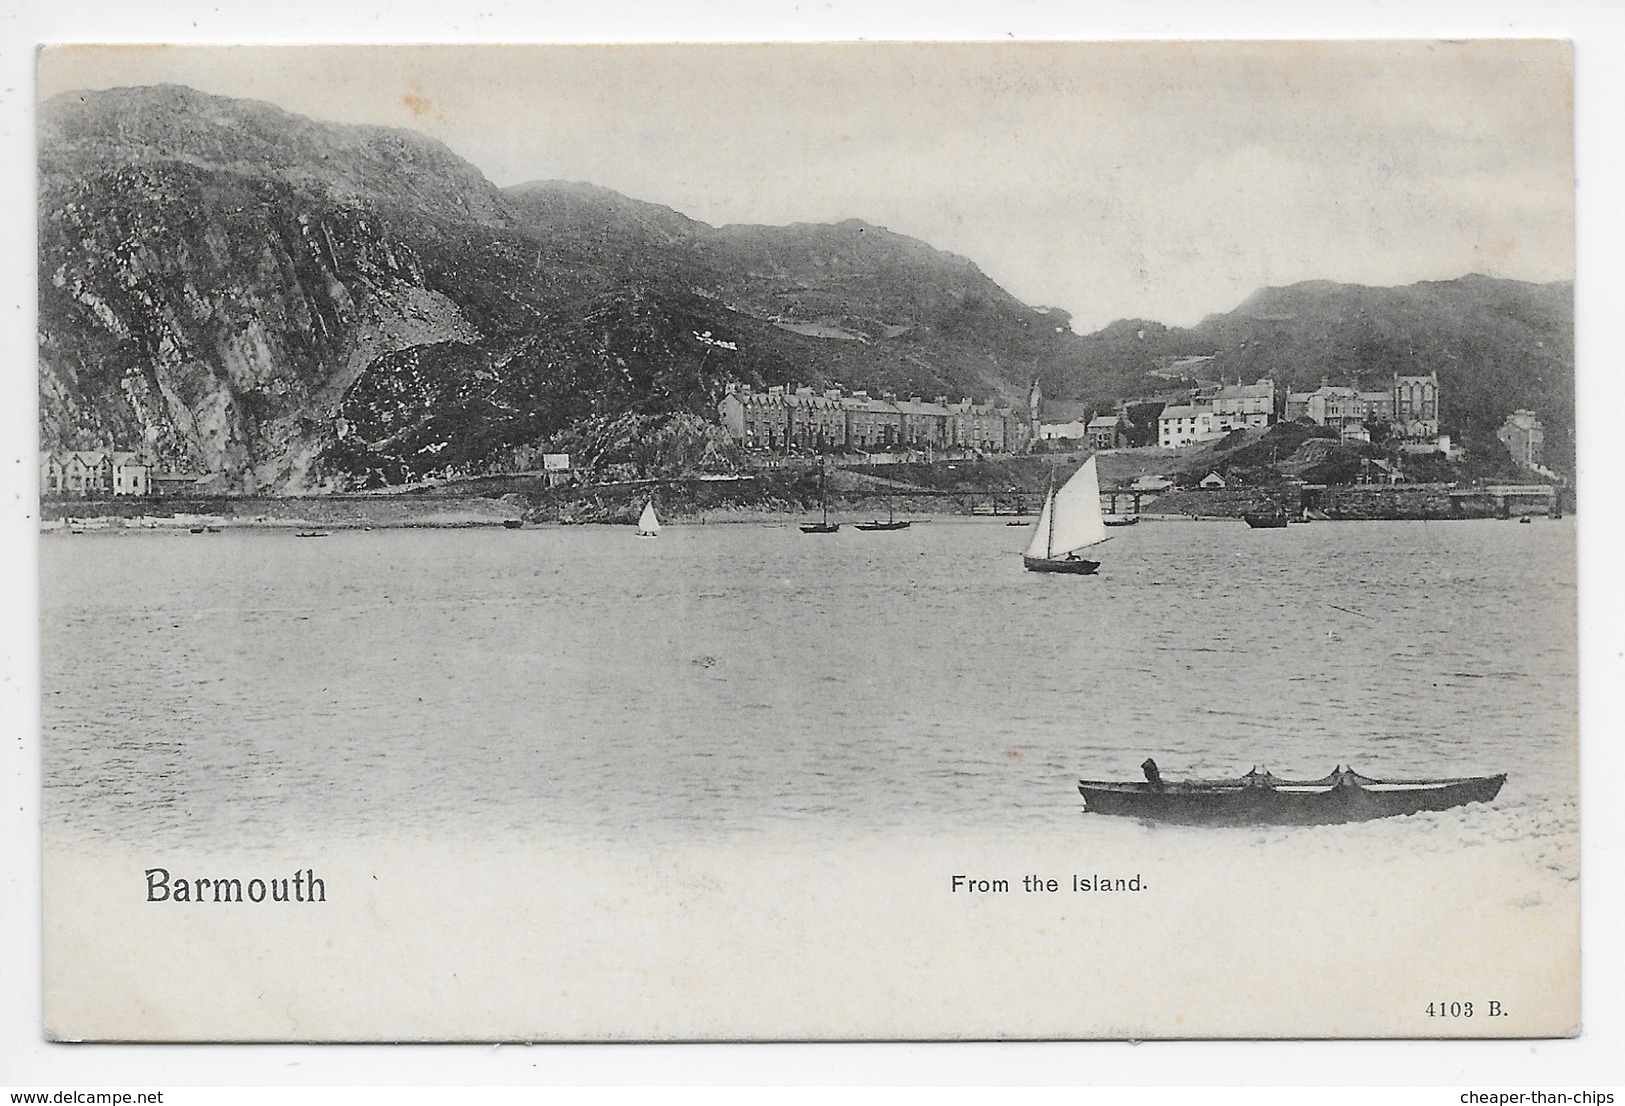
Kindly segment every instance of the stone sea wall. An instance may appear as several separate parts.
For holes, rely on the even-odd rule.
[[[1180,490],[1168,492],[1143,504],[1142,509],[1147,514],[1227,518],[1239,518],[1256,504],[1277,503],[1293,514],[1306,505],[1334,520],[1496,518],[1495,505],[1489,496],[1453,497],[1448,484],[1336,486],[1306,490],[1294,486]],[[1514,509],[1519,513],[1544,512],[1544,505],[1519,503]],[[1126,512],[1132,508],[1120,502],[1119,511]]]

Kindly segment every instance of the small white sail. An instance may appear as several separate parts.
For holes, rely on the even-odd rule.
[[[1068,553],[1103,541],[1108,537],[1101,509],[1096,459],[1092,455],[1084,465],[1056,494],[1054,508],[1055,516],[1051,548],[1052,556],[1063,556]]]
[[[658,536],[661,526],[651,498],[645,506],[639,520],[637,532],[638,536]]]
[[[1024,555],[1029,558],[1040,559],[1049,559],[1050,522],[1054,498],[1053,488],[1047,494]]]
[[[1025,555],[1030,558],[1054,560],[1108,538],[1101,509],[1096,459],[1092,455],[1079,470],[1060,488],[1047,497]]]

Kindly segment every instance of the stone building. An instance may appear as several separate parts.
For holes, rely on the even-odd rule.
[[[969,399],[962,399],[953,409],[953,444],[962,449],[990,452],[1011,452],[1012,411],[989,402],[979,404]]]
[[[1086,438],[1091,448],[1098,450],[1110,450],[1128,447],[1128,428],[1122,415],[1102,415],[1089,421],[1086,428]]]
[[[1423,376],[1408,376],[1396,374],[1394,378],[1392,421],[1396,435],[1407,441],[1421,441],[1435,439],[1439,436],[1439,387],[1436,372]]]
[[[1305,417],[1318,424],[1336,429],[1343,440],[1370,440],[1367,423],[1387,424],[1396,440],[1415,443],[1435,441],[1439,434],[1439,386],[1436,374],[1418,375],[1394,374],[1387,390],[1361,390],[1348,386],[1333,386],[1323,380],[1320,388],[1312,392],[1288,393],[1285,416],[1288,421]]]
[[[810,388],[773,386],[761,391],[742,385],[732,385],[718,404],[718,419],[728,435],[746,449],[787,452],[793,450],[824,452],[842,449],[873,451],[896,449],[971,449],[998,452],[1016,452],[1024,449],[1029,439],[1026,421],[1008,407],[966,399],[951,403],[946,395],[927,401],[918,396],[900,400],[889,393],[877,398],[864,391],[848,393],[838,387],[819,392]]]
[[[1208,405],[1212,408],[1214,428],[1226,432],[1243,428],[1263,428],[1273,424],[1276,416],[1276,389],[1272,379],[1264,378],[1251,385],[1238,384],[1221,386],[1212,396]]]

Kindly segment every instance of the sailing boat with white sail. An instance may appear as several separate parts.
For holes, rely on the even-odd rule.
[[[651,498],[644,507],[637,525],[636,537],[658,537],[661,525],[654,507],[653,499]]]
[[[1054,473],[1040,514],[1023,557],[1025,567],[1028,571],[1079,574],[1094,574],[1099,567],[1099,562],[1082,557],[1080,551],[1108,540],[1101,508],[1096,458],[1092,455],[1079,470],[1057,490],[1054,486]]]

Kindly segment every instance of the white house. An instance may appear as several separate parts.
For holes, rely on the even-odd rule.
[[[1066,439],[1080,441],[1087,439],[1089,425],[1084,419],[1076,419],[1062,423],[1044,423],[1040,425],[1040,436],[1042,440],[1057,440]]]
[[[1173,448],[1215,437],[1212,408],[1185,405],[1165,407],[1159,418],[1159,445],[1166,448]]]
[[[94,450],[44,451],[39,454],[41,490],[42,494],[94,497],[148,495],[151,489],[149,467],[134,453]]]

